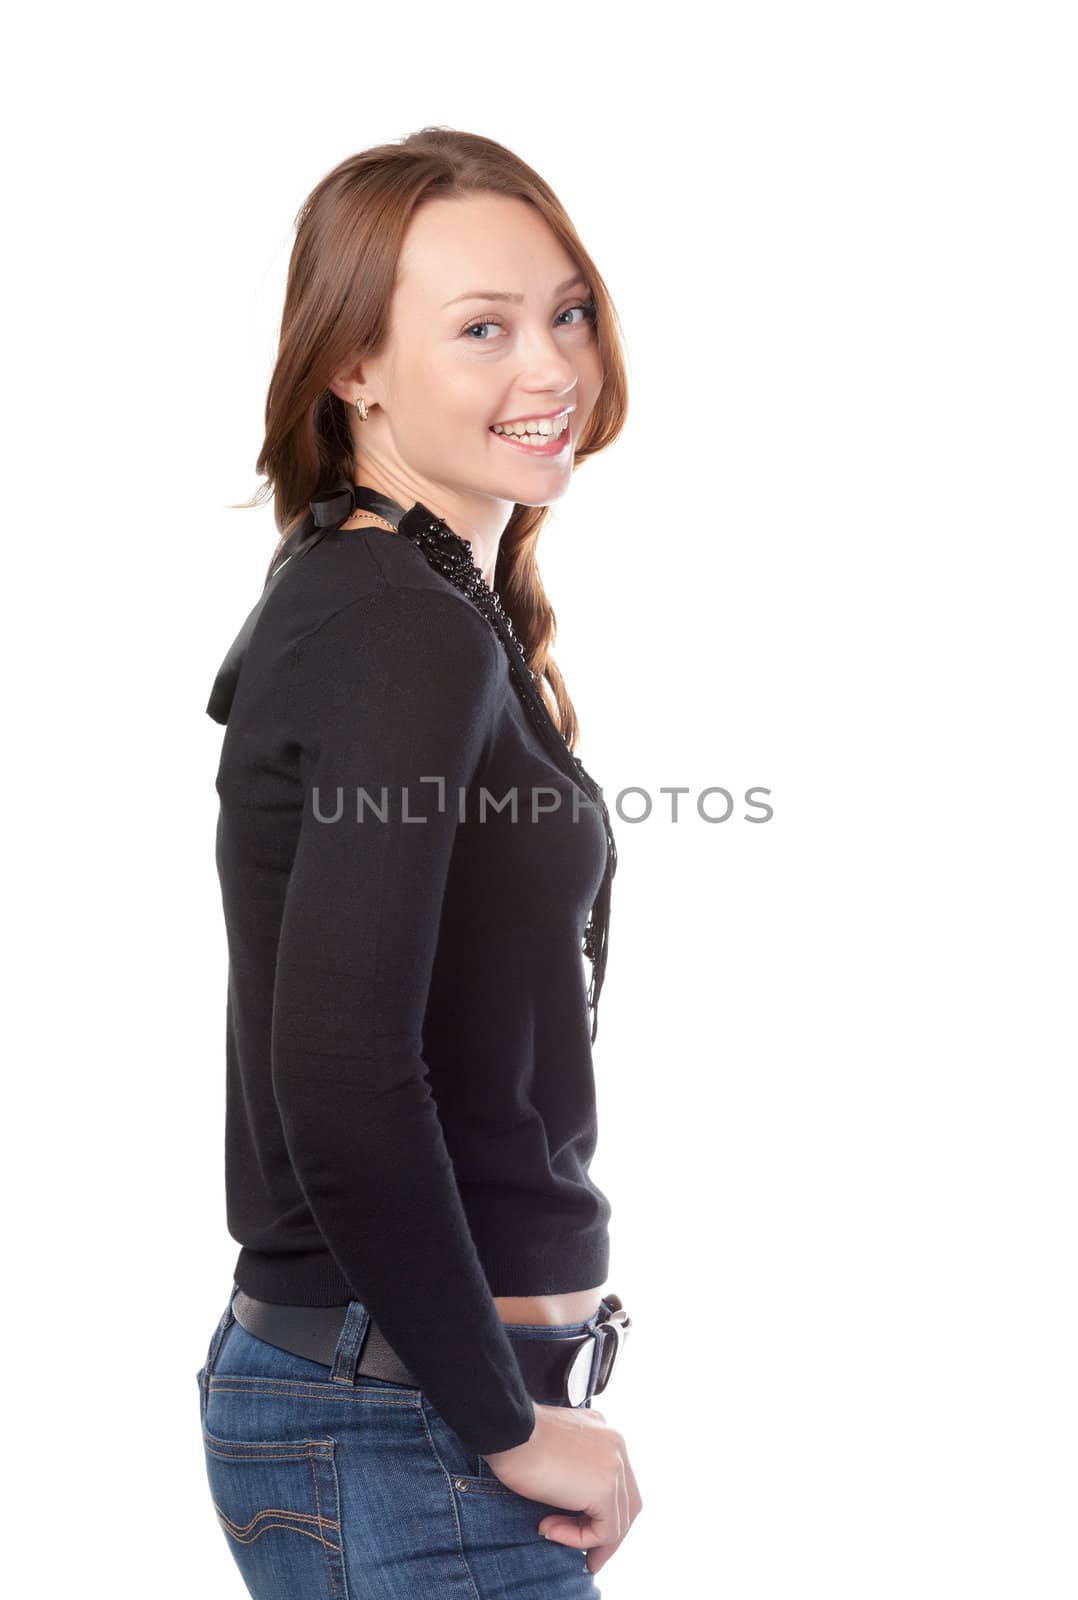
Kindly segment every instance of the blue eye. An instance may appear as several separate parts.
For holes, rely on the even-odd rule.
[[[577,311],[582,312],[582,320],[594,324],[597,318],[597,308],[593,300],[569,308],[559,315],[565,316]]]
[[[568,316],[574,312],[582,312],[581,321],[574,323],[560,323],[561,326],[581,326],[584,322],[594,325],[597,318],[597,308],[594,301],[590,301],[569,307],[558,318]],[[499,319],[491,318],[470,324],[461,331],[466,336],[471,335],[475,329],[483,329],[487,327],[499,327],[504,326]],[[469,342],[491,342],[488,338],[475,337]]]
[[[502,324],[492,320],[472,324],[463,330],[465,334],[470,334],[473,330],[477,328],[481,329],[490,326],[497,327]],[[490,342],[483,340],[472,340],[472,342]]]

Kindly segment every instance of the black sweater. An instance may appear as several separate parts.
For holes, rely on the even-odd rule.
[[[601,1286],[607,1277],[609,1203],[587,1174],[596,1141],[595,1096],[581,937],[607,859],[604,824],[581,787],[554,764],[524,712],[502,646],[487,619],[401,534],[369,529],[331,532],[286,565],[258,611],[237,675],[211,697],[209,714],[226,723],[217,782],[220,804],[216,851],[228,944],[225,1182],[229,1234],[241,1245],[234,1278],[248,1294],[275,1303],[330,1305],[361,1299],[435,1406],[475,1454],[507,1449],[531,1436],[535,1412],[491,1296],[552,1294]]]

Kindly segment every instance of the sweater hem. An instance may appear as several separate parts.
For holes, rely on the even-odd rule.
[[[484,1248],[477,1242],[480,1257],[492,1296],[536,1296],[575,1292],[604,1285],[609,1271],[609,1236],[605,1226],[567,1239],[536,1240],[533,1235],[524,1246],[512,1243]],[[240,1250],[233,1272],[235,1282],[248,1295],[271,1304],[345,1308],[349,1302],[364,1297],[347,1282],[329,1251],[314,1251],[306,1255],[287,1254],[275,1255],[245,1246]]]

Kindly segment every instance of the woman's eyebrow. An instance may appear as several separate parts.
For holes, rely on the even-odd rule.
[[[463,300],[474,299],[510,301],[520,303],[524,299],[523,294],[498,291],[468,291],[444,303],[442,309]],[[557,286],[552,293],[555,297],[577,284],[585,284],[586,280],[582,275],[576,274]]]

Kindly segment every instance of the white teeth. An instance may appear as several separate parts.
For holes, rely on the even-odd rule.
[[[530,419],[523,422],[493,425],[492,431],[510,435],[520,440],[529,441],[534,437],[543,440],[559,434],[568,426],[569,414],[564,413],[554,418]]]

